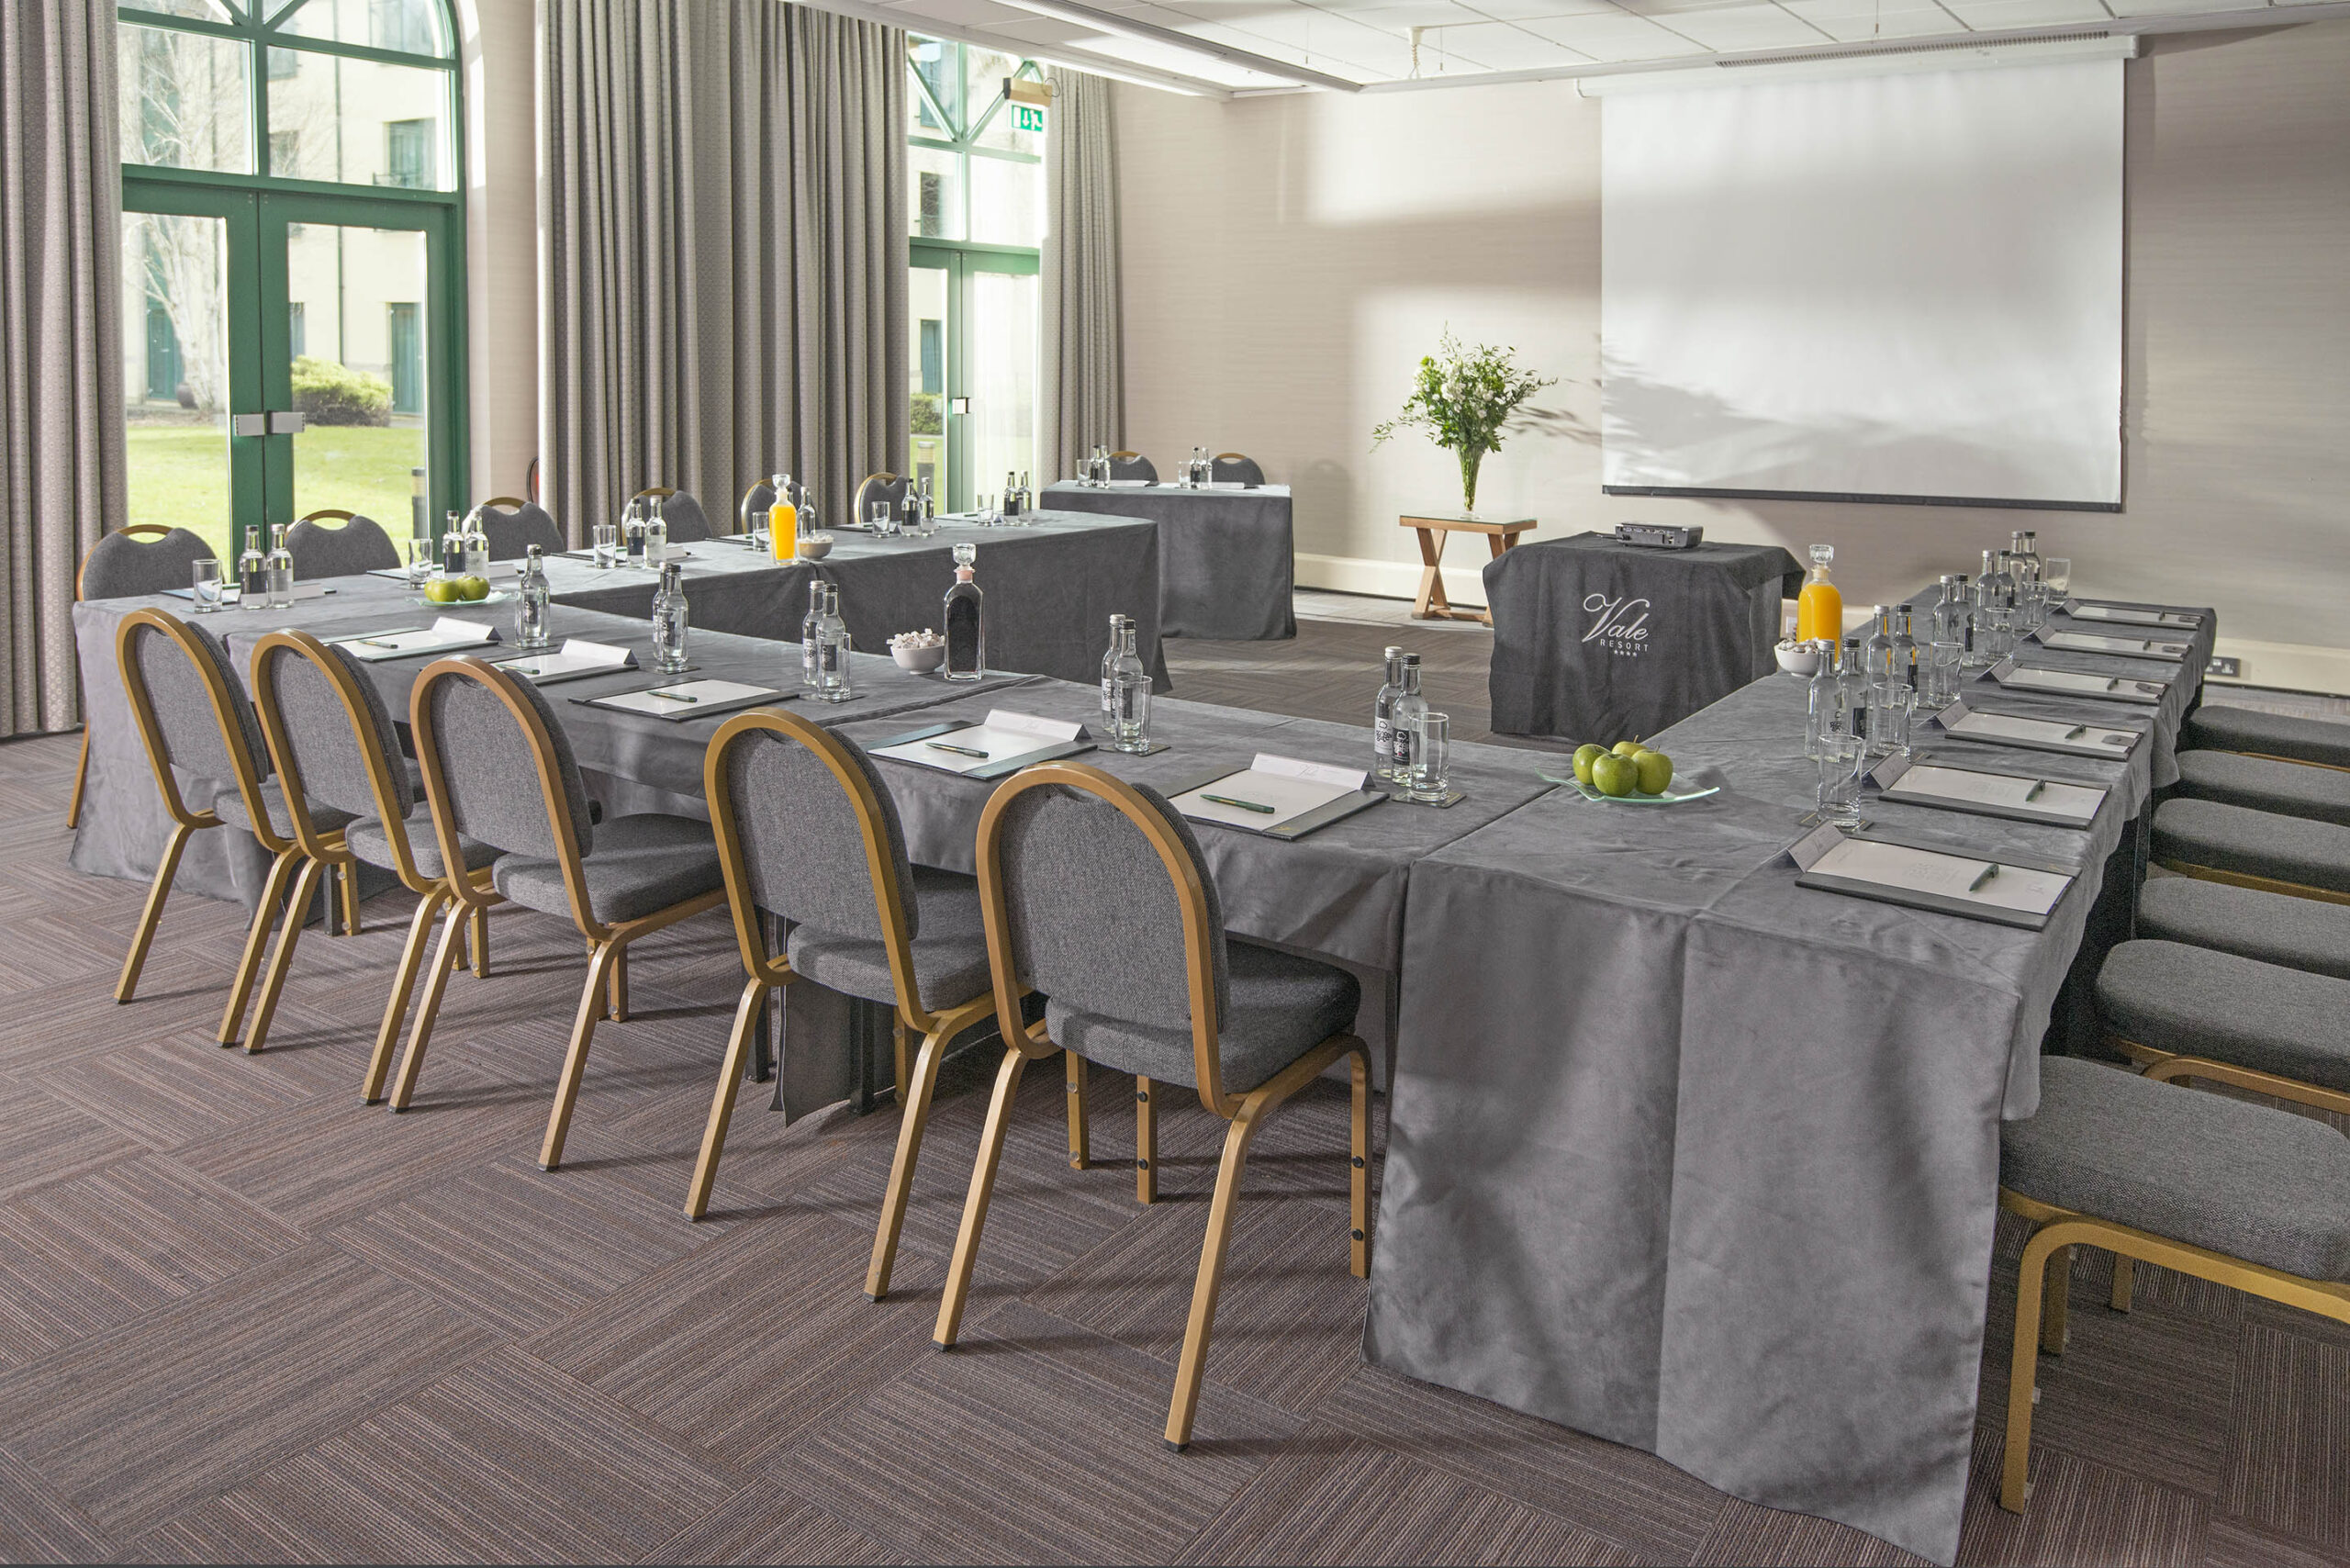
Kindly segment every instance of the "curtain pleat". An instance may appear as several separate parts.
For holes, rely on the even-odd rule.
[[[1096,442],[1118,448],[1124,442],[1123,349],[1115,145],[1112,84],[1107,79],[1057,68],[1046,155],[1048,230],[1042,255],[1043,327],[1041,370],[1046,473],[1058,476],[1070,476]]]
[[[542,391],[544,495],[574,542],[645,486],[668,484],[693,492],[715,521],[732,517],[744,489],[778,468],[794,474],[836,518],[867,472],[902,468],[906,455],[907,345],[904,32],[768,0],[549,0],[544,10],[543,221],[547,239]]]
[[[0,6],[0,486],[7,509],[0,543],[0,735],[68,728],[80,720],[72,609],[79,561],[103,532],[126,522],[123,374],[119,311],[120,187],[114,0],[8,0]]]

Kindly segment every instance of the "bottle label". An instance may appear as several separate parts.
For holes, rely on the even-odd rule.
[[[1391,759],[1397,767],[1407,767],[1410,763],[1410,730],[1408,725],[1393,725],[1392,730]]]
[[[1375,722],[1375,750],[1382,756],[1389,755],[1393,745],[1393,725],[1389,719],[1382,715]]]

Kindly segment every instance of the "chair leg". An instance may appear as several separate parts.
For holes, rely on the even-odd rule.
[[[246,1033],[245,1051],[257,1055],[263,1048],[278,1003],[308,906],[323,878],[331,871],[324,862],[307,858],[296,881],[254,1011],[252,1025]]]
[[[1167,1444],[1179,1450],[1188,1446],[1203,1375],[1204,1362],[1225,1267],[1238,1188],[1257,1122],[1245,1117],[1234,1119],[1228,1131],[1208,1220],[1192,1303],[1165,1434]]]
[[[627,1022],[629,1011],[628,1003],[626,954],[624,949],[615,949],[615,958],[609,968],[609,1005],[606,1014],[615,1023]]]
[[[2134,1260],[2116,1253],[2113,1263],[2113,1272],[2109,1304],[2113,1312],[2127,1313],[2132,1309],[2134,1281]]]
[[[691,1221],[704,1217],[736,1095],[740,1089],[744,1059],[760,1021],[769,987],[755,978],[748,980],[741,996],[734,1025],[724,1055],[698,1161],[691,1180],[685,1213]]]
[[[1152,1094],[1151,1080],[1138,1075],[1136,1080],[1136,1202],[1146,1205],[1155,1203],[1158,1174],[1158,1157],[1156,1133],[1156,1108]]]
[[[910,1199],[911,1182],[918,1159],[946,1040],[935,1029],[924,1036],[914,1058],[907,1099],[901,1103],[900,1133],[869,1265],[866,1293],[870,1300],[878,1302],[886,1297],[903,1221]]]
[[[1368,1163],[1371,1151],[1371,1087],[1368,1057],[1363,1051],[1351,1052],[1352,1092],[1350,1139],[1350,1261],[1353,1277],[1367,1279],[1370,1260]]]
[[[940,1350],[951,1349],[957,1340],[979,1242],[1002,1154],[1009,1116],[1028,1058],[1016,1048],[1006,1048],[986,1118],[934,1334],[934,1342]]]
[[[552,1171],[558,1168],[604,992],[608,987],[618,988],[614,979],[624,947],[617,942],[600,943],[589,967],[539,1162],[543,1170]]]
[[[342,908],[342,934],[347,936],[360,935],[363,930],[360,897],[358,863],[352,861],[339,867]]]
[[[2008,1407],[2008,1419],[1999,1506],[2008,1512],[2021,1514],[2029,1496],[2028,1462],[2037,1367],[2037,1344],[2041,1338],[2044,1282],[2053,1271],[2050,1253],[2053,1252],[2059,1263],[2069,1254],[2069,1249],[2050,1247],[2038,1235],[2027,1244],[2020,1265]]]
[[[449,899],[445,890],[436,890],[420,899],[396,970],[391,990],[363,1086],[363,1102],[371,1104],[380,1102],[399,1030],[407,1016],[408,1001],[435,917]]]
[[[273,864],[259,903],[252,918],[247,939],[232,984],[232,989],[216,1038],[222,1047],[235,1045],[281,898],[302,857],[298,849],[288,847]],[[298,913],[288,910],[287,918],[299,918]]]
[[[906,1104],[911,1088],[911,1069],[912,1044],[908,1028],[902,1018],[893,1017],[893,1079],[896,1102],[901,1108]]]
[[[456,944],[465,924],[466,909],[453,901],[442,918],[442,934],[427,972],[427,986],[417,1008],[408,1046],[400,1062],[390,1098],[390,1110],[398,1114],[408,1108],[442,1002],[445,994]]]
[[[118,1004],[132,1001],[140,975],[160,923],[161,915],[186,845],[195,829],[185,823],[175,824],[159,865],[121,972],[115,995]]]
[[[1073,1051],[1063,1052],[1070,1169],[1085,1170],[1090,1160],[1090,1137],[1085,1099],[1086,1088],[1086,1061]]]
[[[2067,1311],[2069,1300],[2069,1283],[2073,1253],[2070,1246],[2059,1249],[2051,1257],[2040,1339],[2040,1350],[2050,1355],[2064,1355],[2068,1342]]]
[[[471,967],[476,979],[487,979],[489,974],[489,946],[487,905],[474,908],[469,918],[468,944]]]
[[[65,825],[70,829],[78,828],[85,791],[90,746],[88,727],[85,721]]]

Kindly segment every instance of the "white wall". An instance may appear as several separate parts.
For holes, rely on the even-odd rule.
[[[537,174],[534,75],[536,19],[533,0],[457,0],[465,123],[466,241],[471,498],[523,494],[528,465],[538,451],[537,308]]]
[[[1400,405],[1416,361],[1448,323],[1465,339],[1505,342],[1561,384],[1539,399],[1552,417],[1487,459],[1479,510],[1536,514],[1550,536],[1639,519],[1703,523],[1710,538],[1836,543],[1848,604],[1905,591],[2028,526],[2095,592],[2215,605],[2249,681],[2350,691],[2350,23],[2271,30],[2165,37],[2130,67],[2124,510],[2118,514],[1602,497],[1596,442],[1599,105],[1563,83],[1353,95],[1309,94],[1219,103],[1121,86],[1118,97],[1129,445],[1166,460],[1197,443],[1248,452],[1296,487],[1300,582],[1403,596],[1416,583],[1416,548],[1394,520],[1412,507],[1458,503],[1451,461],[1415,435],[1371,452],[1369,430]],[[1476,561],[1460,545],[1453,597],[1473,599]]]

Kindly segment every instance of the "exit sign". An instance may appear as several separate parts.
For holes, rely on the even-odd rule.
[[[1013,107],[1015,130],[1041,132],[1045,129],[1045,112],[1043,107],[1014,104]]]

